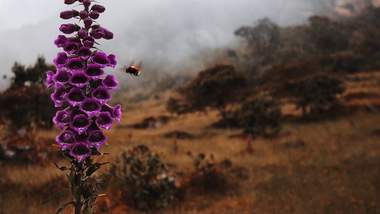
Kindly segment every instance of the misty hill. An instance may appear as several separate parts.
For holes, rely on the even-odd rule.
[[[120,66],[133,60],[144,61],[144,65],[148,68],[160,66],[171,72],[181,69],[186,69],[193,66],[194,62],[201,63],[202,59],[198,54],[206,49],[222,48],[227,46],[234,47],[236,39],[232,33],[237,27],[263,17],[269,17],[281,25],[288,25],[303,22],[311,15],[321,10],[307,1],[299,0],[287,2],[280,0],[261,1],[257,0],[222,1],[217,0],[193,3],[186,1],[177,2],[172,0],[158,1],[143,1],[125,2],[113,0],[107,2],[106,6],[109,11],[102,21],[106,25],[115,32],[115,40],[101,47],[110,50],[118,55]],[[9,73],[12,64],[17,61],[27,64],[32,64],[37,55],[44,55],[49,62],[57,51],[52,42],[58,33],[57,26],[58,19],[54,17],[47,17],[40,22],[33,24],[25,24],[19,28],[1,32],[0,49],[0,74]],[[18,21],[25,23],[25,19],[18,18],[11,15],[7,15],[8,11],[4,11],[4,20],[9,20],[10,24]],[[35,8],[36,12],[45,8],[43,6]],[[4,81],[0,87],[4,89]],[[21,8],[18,14],[23,14]],[[40,0],[42,5],[44,0]]]

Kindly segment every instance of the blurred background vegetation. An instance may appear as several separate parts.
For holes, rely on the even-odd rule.
[[[263,18],[250,25],[239,27],[232,33],[240,39],[240,45],[234,49],[220,48],[207,55],[207,65],[204,69],[173,73],[157,70],[143,70],[139,86],[128,87],[128,83],[114,94],[114,102],[123,103],[124,111],[122,123],[107,134],[110,138],[109,144],[104,151],[111,154],[105,159],[113,163],[97,174],[95,182],[100,191],[107,193],[97,201],[97,213],[276,213],[332,213],[378,213],[380,209],[380,142],[380,9],[367,2],[360,12],[354,13],[355,9],[347,6],[350,15],[311,16],[306,24],[280,26],[268,18]],[[65,179],[53,163],[64,164],[63,160],[54,144],[56,132],[51,121],[54,111],[49,92],[43,85],[45,72],[55,68],[39,56],[31,67],[16,62],[12,68],[13,77],[3,76],[11,82],[10,87],[0,93],[0,214],[31,213],[52,213],[56,207],[69,196]]]

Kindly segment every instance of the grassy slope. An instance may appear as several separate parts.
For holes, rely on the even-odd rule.
[[[115,157],[122,151],[133,145],[146,144],[161,155],[165,161],[175,164],[182,170],[190,169],[191,161],[185,154],[189,151],[196,152],[213,153],[218,161],[227,158],[231,159],[234,165],[245,167],[249,173],[249,179],[245,180],[236,194],[225,196],[197,196],[164,213],[296,213],[380,213],[380,135],[373,134],[375,130],[380,130],[380,114],[368,112],[360,112],[333,120],[310,123],[285,124],[285,128],[279,137],[272,139],[255,139],[253,146],[255,151],[252,155],[245,153],[246,139],[232,136],[239,134],[239,130],[215,130],[207,127],[218,119],[216,112],[192,114],[176,118],[166,125],[156,129],[134,130],[125,126],[139,122],[146,117],[167,114],[164,107],[165,94],[158,100],[152,99],[130,108],[124,116],[122,125],[110,132],[110,144],[104,149]],[[0,195],[0,214],[14,214],[23,213],[38,214],[51,213],[65,197],[58,193],[63,183],[57,177],[61,174],[52,165],[41,167],[0,166],[2,170],[2,179],[8,181],[0,186],[3,191]],[[379,94],[379,73],[375,72],[353,77],[350,81],[348,94],[371,91]],[[175,154],[173,150],[174,139],[165,139],[161,135],[174,130],[180,130],[194,134],[198,138],[191,140],[178,140],[179,151]],[[349,101],[348,105],[377,104],[379,100],[375,97],[362,99],[356,98]],[[126,213],[136,213],[123,206],[114,206],[107,213],[119,214]],[[54,136],[54,131],[40,134],[45,136]],[[53,179],[60,184],[48,182]],[[51,184],[46,188],[46,183]]]

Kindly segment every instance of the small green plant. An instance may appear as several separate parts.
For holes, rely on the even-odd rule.
[[[162,209],[167,207],[176,200],[177,188],[175,184],[175,178],[171,175],[167,165],[163,163],[159,156],[153,152],[146,146],[140,145],[122,154],[115,165],[113,164],[110,171],[111,181],[113,186],[121,190],[121,194],[125,202],[132,207],[139,210],[153,210]]]

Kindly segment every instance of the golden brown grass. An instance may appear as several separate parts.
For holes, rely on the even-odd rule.
[[[137,123],[149,116],[169,115],[164,108],[166,94],[159,99],[150,99],[128,109],[123,117],[123,124],[109,132],[110,140],[104,151],[113,154],[107,159],[112,160],[125,150],[137,144],[146,144],[154,151],[159,153],[166,162],[174,164],[183,171],[191,169],[191,160],[186,154],[187,152],[213,154],[217,160],[230,159],[234,166],[246,168],[249,173],[249,178],[241,181],[240,187],[234,194],[206,196],[196,195],[173,207],[158,213],[179,214],[191,214],[195,213],[216,214],[286,213],[378,213],[380,209],[380,136],[373,132],[380,129],[380,114],[365,112],[359,112],[332,120],[327,120],[311,123],[287,123],[278,137],[271,139],[258,138],[253,141],[253,154],[246,153],[246,139],[239,136],[241,130],[220,130],[209,128],[218,118],[217,112],[197,113],[173,118],[169,123],[156,129],[130,129],[127,125]],[[35,214],[53,213],[59,202],[65,202],[65,196],[54,197],[54,192],[47,196],[43,191],[36,195],[31,190],[44,187],[50,181],[55,180],[62,174],[51,165],[42,167],[30,166],[13,166],[1,165],[0,189],[0,214]],[[367,84],[350,82],[348,93],[374,91],[379,92],[377,82],[371,78],[378,73],[368,73],[369,77],[364,74],[360,77],[370,80]],[[175,140],[161,137],[166,133],[177,130],[192,133],[196,138],[187,140],[177,139],[178,152],[173,149]],[[111,200],[115,197],[110,196],[108,200],[110,208],[105,213],[115,214],[130,213],[140,213]],[[53,137],[56,131],[41,131],[40,136]],[[373,99],[360,102],[374,103]],[[283,108],[291,113],[292,107]]]

